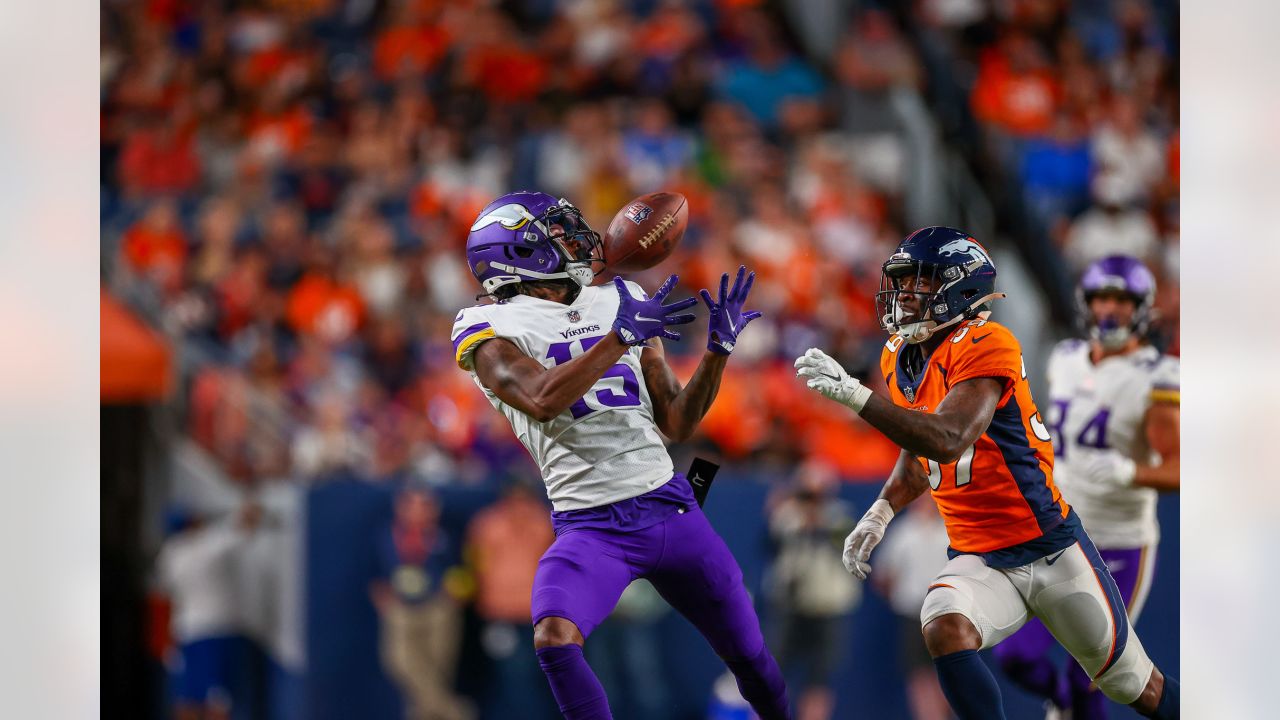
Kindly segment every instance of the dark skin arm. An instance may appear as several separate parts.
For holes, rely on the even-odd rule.
[[[652,339],[642,354],[641,362],[644,379],[653,403],[656,423],[660,431],[671,440],[679,442],[690,437],[713,403],[729,356],[710,352],[706,352],[687,385],[682,386],[671,367],[665,362],[665,353],[661,340]]]
[[[507,340],[496,338],[484,341],[476,349],[473,358],[475,371],[481,382],[504,402],[540,422],[548,422],[563,412],[586,393],[627,351],[627,346],[620,341],[615,333],[610,333],[584,353],[564,363],[548,369]]]
[[[904,409],[879,395],[872,395],[862,410],[861,417],[908,453],[943,463],[955,462],[978,438],[989,426],[1004,389],[1004,380],[987,377],[967,380],[953,386],[933,413]]]
[[[913,501],[929,489],[928,476],[915,455],[903,449],[878,497],[888,501],[895,514],[899,513]]]
[[[1148,487],[1167,492],[1177,492],[1180,488],[1180,406],[1169,402],[1157,402],[1148,409],[1143,424],[1147,445],[1161,455],[1161,464],[1152,466],[1138,465],[1134,481],[1135,486]]]

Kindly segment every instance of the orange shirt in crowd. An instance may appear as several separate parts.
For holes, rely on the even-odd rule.
[[[124,145],[119,162],[120,183],[128,190],[152,194],[179,193],[189,191],[195,187],[200,177],[200,163],[191,136],[157,130],[138,131],[129,136]]]
[[[506,496],[477,514],[468,527],[466,549],[468,558],[475,570],[477,611],[484,619],[528,624],[532,619],[531,600],[534,577],[539,559],[555,539],[547,507],[525,493]]]
[[[405,71],[420,74],[431,71],[446,53],[451,39],[446,31],[440,28],[429,26],[399,26],[388,28],[379,35],[374,46],[374,66],[377,73],[383,80],[393,80]]]
[[[1047,132],[1052,124],[1060,90],[1054,76],[1046,70],[1015,72],[1002,57],[990,53],[982,62],[971,99],[974,112],[983,121],[998,126],[1015,135],[1033,135]]]
[[[313,334],[327,341],[340,342],[351,336],[361,325],[364,315],[363,301],[355,288],[337,283],[324,275],[310,272],[300,280],[291,291],[287,300],[286,318],[295,332]]]
[[[162,286],[170,290],[175,289],[181,284],[183,268],[187,252],[185,239],[178,227],[160,228],[152,227],[144,223],[139,223],[125,232],[122,250],[126,262],[137,273],[159,278]]]

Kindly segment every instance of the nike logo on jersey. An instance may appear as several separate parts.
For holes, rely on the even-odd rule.
[[[1051,565],[1055,563],[1066,551],[1065,549],[1060,551],[1055,555],[1050,558],[1046,558],[1046,564]]]
[[[979,337],[972,337],[971,340],[972,344],[978,344],[982,340],[991,335],[991,332]]]

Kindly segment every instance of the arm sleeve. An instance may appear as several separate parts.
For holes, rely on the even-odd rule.
[[[1006,402],[1016,381],[1024,376],[1024,371],[1020,345],[1011,332],[1002,325],[989,322],[982,325],[970,326],[968,332],[949,341],[953,343],[953,360],[947,374],[948,388],[967,380],[984,377],[996,378],[1004,382],[1005,390],[1000,401],[1001,407]]]
[[[1164,402],[1165,403],[1180,404],[1180,362],[1176,357],[1165,356],[1158,361],[1153,371],[1151,392],[1149,398],[1150,403]]]
[[[473,358],[475,350],[483,341],[496,337],[495,331],[491,325],[483,307],[478,306],[465,309],[459,313],[453,326],[451,337],[455,354],[455,361],[462,370],[473,371]]]

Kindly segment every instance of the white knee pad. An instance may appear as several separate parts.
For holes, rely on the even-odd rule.
[[[921,609],[921,627],[944,614],[958,614],[969,620],[980,633],[983,649],[992,647],[1013,633],[1025,622],[1027,615],[1025,604],[1007,579],[997,571],[991,570],[976,556],[961,556],[950,562],[931,585]]]
[[[1119,659],[1100,676],[1095,679],[1096,685],[1107,697],[1119,703],[1127,705],[1137,700],[1145,688],[1154,666],[1138,638],[1131,629],[1124,649]]]

